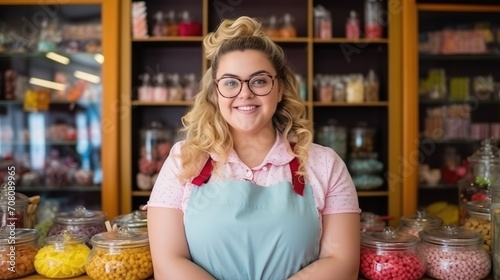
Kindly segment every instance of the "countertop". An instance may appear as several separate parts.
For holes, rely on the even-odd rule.
[[[39,275],[34,274],[21,279],[32,280],[45,280],[50,279]],[[77,277],[73,278],[70,279],[74,280],[91,280],[93,279],[85,275],[82,276]],[[490,277],[483,279],[486,280],[493,280],[493,278],[492,276],[488,276]],[[427,278],[425,277],[420,280],[434,280],[431,278]],[[361,278],[360,278],[360,280],[365,280]]]

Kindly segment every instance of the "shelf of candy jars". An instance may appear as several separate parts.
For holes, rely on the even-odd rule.
[[[101,39],[102,33],[100,21],[100,5],[74,5],[70,9],[80,9],[87,20],[76,20],[70,16],[69,10],[61,7],[57,17],[46,17],[35,23],[19,21],[29,15],[52,9],[47,6],[31,6],[21,5],[2,9],[3,28],[0,34],[0,118],[0,156],[2,164],[16,167],[16,189],[28,194],[37,193],[43,196],[59,197],[61,203],[68,205],[85,200],[94,207],[101,207],[100,199],[96,199],[95,192],[99,192],[102,178],[100,163],[101,138],[100,134],[101,102],[102,85],[100,80],[102,59],[101,50]],[[6,169],[2,166],[0,177],[4,178]],[[70,189],[76,191],[73,195],[68,194]]]
[[[479,178],[484,177],[481,173],[489,173],[492,168],[490,166],[498,156],[498,146],[495,140],[489,138],[481,141],[477,140],[472,146],[468,140],[464,146],[448,146],[443,153],[438,153],[442,157],[432,162],[428,160],[419,167],[420,182],[419,191],[419,206],[426,209],[430,213],[440,217],[450,224],[463,224],[466,214],[466,204],[470,202],[481,202],[489,199],[488,186],[488,181]],[[421,149],[421,155],[425,155],[424,151],[432,152],[433,146],[433,142],[429,142],[425,150]]]
[[[387,188],[384,187],[385,183],[385,179],[383,175],[387,165],[387,157],[378,151],[383,150],[386,142],[379,142],[384,138],[382,133],[373,122],[369,125],[359,119],[350,124],[345,121],[341,122],[337,121],[339,119],[330,119],[328,123],[317,126],[317,143],[333,148],[337,153],[346,163],[360,197],[364,200],[368,196],[372,196],[382,198],[388,195]],[[369,209],[364,210],[386,215],[387,209],[383,207],[372,205],[376,207]],[[365,206],[371,205],[372,203],[364,203]],[[343,118],[344,121],[349,118]]]
[[[390,8],[387,1],[368,0],[345,2],[346,3],[313,0],[314,33],[315,43],[338,42],[357,42],[361,44],[356,47],[365,47],[367,43],[387,43],[388,26],[385,21],[389,19],[383,14]],[[355,46],[344,46],[347,52],[352,51]]]
[[[490,112],[498,110],[500,103],[499,95],[500,91],[499,77],[496,70],[500,55],[498,29],[500,22],[498,18],[498,11],[484,9],[479,13],[463,12],[447,12],[443,17],[443,11],[419,11],[419,66],[420,70],[419,101],[419,117],[421,136],[419,147],[421,156],[420,174],[421,182],[420,189],[421,205],[432,203],[423,192],[440,188],[444,198],[447,186],[456,186],[458,180],[465,175],[466,163],[465,159],[478,148],[482,139],[500,138],[500,117]],[[477,67],[479,62],[482,67]],[[453,191],[453,187],[447,189]]]

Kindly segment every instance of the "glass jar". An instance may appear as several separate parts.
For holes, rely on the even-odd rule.
[[[365,0],[365,37],[369,39],[378,39],[382,38],[383,29],[381,19],[382,21],[382,12],[383,10],[380,1],[372,0]]]
[[[464,225],[463,224],[467,215],[465,205],[469,201],[481,201],[490,199],[489,189],[492,184],[497,182],[500,164],[500,153],[498,148],[493,144],[493,140],[487,139],[482,141],[481,146],[474,154],[469,157],[469,169],[466,176],[458,182],[459,196],[460,220],[460,225]]]
[[[400,219],[400,224],[398,228],[399,231],[411,234],[417,237],[419,232],[424,229],[435,227],[441,227],[443,224],[443,220],[436,216],[427,213],[423,210],[418,210],[411,216],[402,216]]]
[[[390,227],[386,227],[383,231],[377,232],[361,232],[361,239],[360,266],[360,273],[368,279],[375,280],[381,280],[394,279],[394,273],[397,272],[400,279],[415,280],[419,279],[425,274],[425,263],[418,253],[417,247],[419,243],[419,239],[412,235],[405,233],[396,231]]]
[[[131,230],[136,230],[140,231],[147,232],[147,211],[145,210],[136,210],[131,213],[119,216],[114,219],[113,224],[117,226],[118,227],[126,227],[130,229]]]
[[[350,146],[352,153],[372,153],[374,149],[375,135],[375,129],[367,127],[367,124],[362,123],[355,127],[350,130]]]
[[[485,250],[489,253],[491,252],[492,241],[491,230],[492,226],[491,221],[491,206],[489,201],[471,201],[466,203],[465,207],[467,214],[463,227],[473,231],[478,232],[482,235],[483,239],[483,246]]]
[[[28,223],[28,209],[29,199],[26,195],[14,191],[15,188],[10,186],[7,184],[3,184],[0,190],[0,228],[3,227],[13,226],[16,228],[21,228],[25,227]]]
[[[35,272],[34,261],[39,248],[37,241],[40,236],[39,232],[35,229],[19,228],[13,228],[5,227],[0,229],[0,279],[17,279],[31,274]]]
[[[337,121],[332,119],[328,121],[328,124],[319,127],[317,134],[318,139],[318,143],[325,146],[330,147],[343,159],[345,160],[347,155],[347,135],[346,128],[338,124]]]
[[[58,235],[67,230],[74,235],[85,237],[85,242],[88,242],[93,235],[106,231],[105,220],[106,222],[106,215],[102,211],[88,210],[83,206],[77,206],[74,211],[64,212],[57,213],[54,223],[49,232],[48,236]]]
[[[140,280],[149,278],[153,273],[153,266],[150,252],[149,241],[147,233],[138,231],[131,231],[126,228],[117,228],[119,230],[100,233],[91,238],[92,250],[86,264],[86,271],[88,276],[95,280],[108,279],[133,279]]]
[[[493,246],[492,249],[493,274],[495,280],[500,280],[500,186],[499,182],[495,182],[490,186],[491,200],[491,220],[492,224],[491,233]]]
[[[483,240],[481,234],[461,227],[448,225],[438,228],[431,228],[422,230],[419,234],[421,241],[419,249],[427,264],[427,275],[435,279],[448,280],[453,280],[457,279],[457,275],[461,275],[461,279],[483,279],[490,273],[491,267],[491,261],[489,256],[482,246]]]
[[[332,23],[331,12],[320,5],[316,5],[314,8],[314,38],[328,39],[332,37]]]
[[[46,245],[41,248],[36,255],[34,265],[37,273],[51,279],[58,278],[69,278],[78,276],[85,273],[85,266],[86,260],[90,253],[90,248],[85,243],[85,237],[73,235],[69,231],[65,231],[60,234],[49,237],[45,240]]]
[[[140,155],[138,165],[137,184],[139,189],[144,190],[151,190],[154,184],[153,175],[158,173],[169,154],[172,146],[173,138],[171,131],[164,127],[162,123],[157,121],[154,121],[147,127],[140,131],[141,142],[140,151]]]

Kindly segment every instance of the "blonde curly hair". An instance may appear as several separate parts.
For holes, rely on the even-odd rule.
[[[182,118],[183,127],[181,131],[186,139],[181,148],[182,173],[180,177],[187,180],[197,175],[207,159],[210,152],[218,156],[218,161],[214,164],[215,169],[225,163],[233,148],[233,140],[230,133],[228,124],[220,113],[217,100],[219,98],[214,81],[218,66],[220,57],[230,52],[250,49],[260,51],[266,55],[276,71],[283,91],[283,96],[272,119],[273,126],[288,139],[296,143],[294,151],[300,162],[299,174],[305,177],[305,163],[308,157],[308,150],[313,138],[313,129],[312,122],[306,118],[305,106],[299,98],[297,81],[295,74],[287,64],[284,51],[266,35],[259,20],[245,16],[233,20],[227,19],[223,20],[215,32],[209,33],[204,39],[203,43],[205,58],[210,61],[210,66],[205,73],[200,84],[200,91],[195,97],[193,106],[189,110]]]

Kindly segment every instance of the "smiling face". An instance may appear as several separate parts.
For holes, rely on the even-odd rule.
[[[228,123],[233,135],[238,134],[250,136],[273,129],[272,122],[272,118],[276,110],[278,102],[280,102],[283,94],[279,83],[279,79],[274,79],[274,86],[269,94],[264,96],[258,96],[252,93],[248,86],[248,83],[243,82],[241,92],[234,98],[224,98],[217,91],[218,97],[218,103],[221,114]],[[215,80],[225,77],[235,77],[241,80],[247,80],[257,75],[270,75],[275,77],[277,73],[273,66],[264,53],[256,50],[245,50],[243,51],[232,51],[220,57]]]

